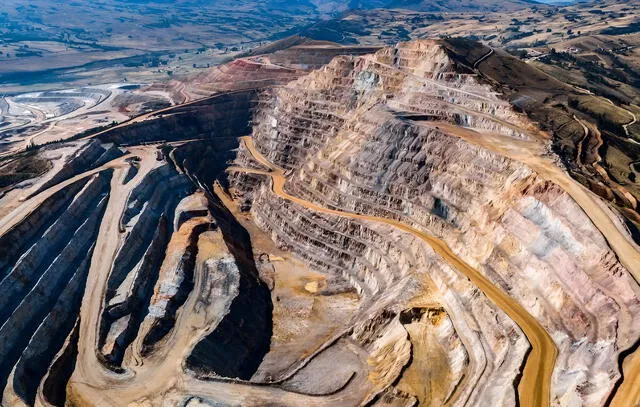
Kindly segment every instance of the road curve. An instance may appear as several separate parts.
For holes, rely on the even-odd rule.
[[[99,173],[110,168],[124,167],[128,166],[125,160],[134,156],[130,153],[111,161],[99,167],[95,168],[74,176],[55,185],[30,198],[7,215],[0,219],[0,236],[4,235],[6,232],[25,218],[41,205],[45,200],[57,192],[77,181]]]
[[[480,64],[481,63],[495,53],[494,49],[490,47],[489,46],[490,50],[487,54],[484,55],[473,64],[473,69],[477,69],[477,68]]]
[[[254,158],[271,171],[265,171],[233,167],[235,171],[268,175],[272,181],[272,191],[281,198],[317,212],[360,220],[371,221],[390,225],[402,231],[412,234],[431,246],[436,253],[452,266],[469,278],[484,294],[507,314],[524,332],[532,347],[531,351],[526,361],[518,391],[520,405],[524,407],[535,406],[542,406],[546,407],[550,405],[550,396],[551,380],[557,354],[557,349],[552,339],[539,322],[516,301],[510,297],[478,271],[467,264],[451,251],[445,242],[426,233],[401,222],[385,218],[340,211],[326,208],[289,194],[284,189],[285,183],[284,170],[268,161],[256,148],[251,136],[242,137],[243,144]]]
[[[611,248],[616,254],[619,260],[637,282],[640,282],[640,252],[630,237],[623,233],[612,215],[605,210],[606,205],[600,203],[598,197],[577,182],[545,156],[545,151],[536,143],[506,137],[498,134],[482,133],[467,128],[463,128],[442,122],[418,123],[418,124],[432,126],[437,125],[439,129],[501,155],[520,162],[528,166],[544,178],[553,182],[558,185],[573,198],[605,238]],[[637,350],[626,358],[623,367],[624,380],[616,392],[610,406],[617,407],[640,406],[640,350]],[[584,124],[578,120],[583,127],[588,130]]]
[[[619,407],[640,406],[640,350],[637,350],[626,358],[623,364],[623,380],[616,392],[611,402],[610,407]]]

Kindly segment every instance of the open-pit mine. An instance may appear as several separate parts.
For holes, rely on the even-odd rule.
[[[640,404],[640,251],[615,204],[593,193],[571,175],[567,160],[552,147],[555,132],[514,107],[505,90],[480,69],[498,58],[512,58],[494,49],[460,55],[461,44],[446,40],[416,40],[387,47],[341,46],[327,42],[296,39],[294,43],[231,61],[196,76],[131,90],[114,85],[0,98],[2,114],[9,118],[0,153],[0,393],[2,406],[481,406],[635,406]],[[115,121],[92,132],[73,124],[93,115]],[[128,105],[138,113],[123,119]],[[156,110],[143,103],[164,102]],[[582,123],[593,130],[598,123]]]

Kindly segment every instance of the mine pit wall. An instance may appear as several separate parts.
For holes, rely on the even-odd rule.
[[[516,324],[498,307],[484,296],[480,290],[463,275],[434,255],[428,245],[418,239],[388,227],[377,227],[389,240],[402,242],[407,253],[415,258],[415,268],[420,274],[426,271],[441,295],[441,303],[451,320],[456,334],[460,339],[464,349],[451,349],[447,354],[449,358],[463,364],[463,380],[458,384],[459,388],[454,394],[459,404],[479,405],[515,405],[518,398],[517,392],[520,370],[529,347],[528,342]],[[416,346],[430,346],[423,343]]]
[[[194,192],[194,187],[185,175],[178,174],[166,163],[164,166],[150,172],[130,196],[124,218],[127,222],[122,226],[127,226],[136,217],[135,222],[128,233],[115,259],[107,284],[107,291],[105,297],[105,310],[102,315],[99,332],[99,348],[103,350],[98,354],[108,366],[119,371],[126,349],[136,337],[140,325],[147,314],[154,288],[170,237],[173,232],[175,209],[180,201],[186,196]],[[110,304],[117,294],[119,295],[117,303]],[[130,287],[122,287],[130,280]]]
[[[57,173],[48,181],[30,195],[32,197],[45,190],[90,169],[99,167],[114,159],[123,155],[122,151],[113,145],[103,145],[97,141],[92,140],[79,148],[65,163],[62,169]]]
[[[466,371],[467,354],[461,339],[456,333],[453,323],[444,308],[430,307],[414,307],[400,311],[399,322],[404,326],[408,333],[413,346],[411,359],[407,365],[408,370],[414,365],[418,366],[415,371],[420,372],[419,367],[432,364],[437,368],[443,369],[442,363],[447,367],[442,370],[448,370],[447,375],[450,380],[439,382],[437,375],[432,374],[424,378],[428,381],[428,385],[432,390],[433,398],[422,400],[430,396],[424,391],[419,398],[423,404],[431,405],[436,403],[443,404],[449,401],[463,378]],[[426,358],[430,351],[435,355],[438,351],[437,347],[445,355],[443,359],[430,360]],[[420,390],[411,387],[421,387],[419,372],[417,384],[414,377],[411,381],[407,380],[406,385],[414,390]],[[433,341],[424,341],[424,334],[430,331],[433,332]]]
[[[44,407],[49,405],[57,407],[65,407],[66,398],[66,387],[75,367],[78,351],[79,329],[79,318],[76,322],[62,347],[48,368],[48,372],[44,377],[38,389],[36,397],[38,404]]]
[[[411,259],[405,257],[402,251],[388,242],[364,223],[346,220],[342,218],[317,214],[282,201],[269,193],[263,186],[254,202],[252,213],[258,226],[270,232],[280,246],[288,248],[330,276],[328,290],[335,292],[354,290],[366,300],[370,299],[391,286],[398,280],[407,275],[410,269]]]
[[[177,164],[182,170],[195,177],[204,185],[210,188],[217,179],[225,187],[227,178],[224,172],[228,165],[235,157],[239,142],[238,138],[223,138],[215,140],[215,142],[207,141],[197,141],[188,143],[177,147],[174,151],[174,156]]]
[[[23,220],[0,237],[0,249],[2,249],[3,255],[0,259],[0,278],[4,278],[22,254],[32,245],[40,239],[44,232],[66,209],[72,200],[76,195],[88,181],[88,179],[84,179],[75,182],[52,195],[48,198]]]
[[[15,307],[34,286],[38,285],[48,267],[57,260],[59,256],[69,250],[68,246],[75,238],[86,219],[87,214],[96,209],[98,214],[104,204],[104,197],[108,191],[108,187],[111,176],[111,171],[106,171],[106,173],[97,175],[87,183],[85,188],[81,190],[76,198],[45,232],[42,237],[27,250],[14,265],[10,272],[0,283],[0,291],[4,294],[0,298],[0,324],[5,322],[15,309]]]
[[[419,127],[407,120],[394,118],[391,110],[384,108],[358,109],[368,104],[356,98],[376,97],[375,88],[396,89],[389,107],[397,100],[424,100],[423,95],[408,92],[394,72],[366,82],[349,79],[371,69],[379,73],[382,68],[339,58],[326,67],[268,95],[255,114],[253,135],[257,148],[273,163],[291,171],[286,188],[290,193],[326,207],[397,219],[441,237],[461,258],[484,273],[533,313],[551,333],[560,349],[551,396],[568,398],[587,405],[601,405],[618,376],[615,355],[638,337],[638,287],[617,260],[602,237],[576,203],[558,187],[541,179],[525,166],[448,135],[435,128]],[[527,344],[521,332],[474,287],[460,288],[460,275],[445,272],[432,274],[444,294],[455,325],[463,326],[466,315],[477,315],[475,323],[483,325],[483,354],[475,353],[475,347],[468,347],[472,365],[488,364],[493,367],[474,376],[478,383],[499,383],[497,392],[471,385],[476,390],[466,395],[478,405],[497,402],[512,392]],[[344,245],[344,252],[335,251],[336,225],[323,229],[321,219],[326,216],[309,214],[274,197],[268,185],[260,185],[259,177],[237,174],[229,182],[248,203],[253,203],[252,212],[257,223],[319,270],[334,275],[338,269],[358,270],[358,266],[348,261],[353,244]],[[365,272],[349,281],[361,292],[382,287],[370,284]],[[479,88],[467,78],[449,85],[464,89]],[[241,148],[236,164],[253,163],[249,154]],[[499,372],[499,355],[508,355],[508,373]],[[515,113],[506,112],[500,100],[496,111],[507,120]],[[488,312],[503,316],[487,327]],[[533,264],[545,273],[529,274],[526,264]],[[426,270],[434,266],[418,261],[416,268]],[[482,112],[491,112],[491,103],[483,102]],[[496,341],[499,336],[484,333],[501,333],[509,341]],[[477,303],[485,303],[486,310],[479,312]],[[311,228],[305,219],[312,219],[317,226]],[[582,373],[578,379],[571,372],[577,369]],[[507,127],[504,134],[518,137]],[[473,344],[472,335],[461,332]],[[369,247],[376,245],[362,236]],[[349,71],[365,69],[356,75]],[[348,122],[341,118],[351,115]]]
[[[0,388],[5,388],[8,379],[12,381],[5,391],[4,397],[17,397],[26,400],[29,405],[35,397],[37,388],[49,365],[71,330],[77,317],[92,254],[93,246],[106,205],[107,197],[103,193],[88,218],[82,218],[81,214],[74,215],[82,221],[61,251],[51,255],[51,260],[41,267],[44,271],[35,284],[26,295],[18,300],[20,303],[0,329],[0,361]],[[12,378],[8,375],[15,366]],[[104,181],[107,186],[109,177]]]
[[[197,209],[199,210],[178,211],[178,216],[174,220],[174,230],[179,230],[182,224],[186,222],[191,219],[198,217],[205,217],[209,214],[208,210],[204,209]],[[197,228],[198,232],[200,227],[198,224]]]
[[[143,181],[133,189],[129,197],[127,206],[122,217],[121,228],[128,224],[137,214],[138,216],[145,206],[151,204],[157,204],[159,200],[164,195],[163,187],[159,184],[164,184],[169,182],[168,188],[171,189],[176,186],[171,183],[175,183],[172,177],[176,175],[175,179],[184,182],[169,165],[163,165],[153,169],[148,173]]]
[[[360,315],[353,320],[367,320],[373,311],[408,299],[408,292],[400,282],[409,272],[411,267],[420,270],[428,270],[432,278],[439,282],[442,291],[446,293],[449,311],[456,322],[455,331],[473,353],[473,366],[468,369],[463,367],[465,374],[471,376],[472,380],[488,382],[502,389],[509,389],[519,369],[527,344],[526,340],[509,319],[477,290],[466,278],[434,258],[424,254],[433,252],[422,242],[409,239],[405,235],[377,226],[314,213],[282,201],[271,194],[269,188],[263,185],[260,189],[246,192],[254,197],[252,212],[257,224],[271,234],[276,242],[309,262],[312,267],[328,275],[327,295],[334,291],[345,291],[355,288],[364,298]],[[474,397],[486,403],[504,398],[515,400],[513,389],[496,394],[489,394],[477,389]],[[482,342],[478,341],[478,330],[461,322],[467,320],[469,314],[475,323],[482,325]],[[232,184],[237,188],[252,184],[240,180],[245,176],[237,175],[238,179],[232,178]],[[467,353],[464,349],[449,349],[451,360]],[[489,366],[481,365],[486,355],[495,355]],[[494,337],[510,338],[506,341],[495,342]]]
[[[153,320],[151,327],[143,339],[141,353],[142,357],[152,353],[155,344],[163,338],[175,326],[176,315],[177,311],[182,307],[193,290],[194,286],[194,274],[196,259],[198,252],[198,240],[201,234],[211,229],[212,225],[208,223],[197,224],[190,232],[188,245],[183,253],[178,265],[178,269],[173,272],[176,275],[182,276],[182,280],[176,291],[167,302],[163,309],[163,315],[160,317],[155,317],[150,314],[146,316]]]
[[[134,178],[137,174],[139,170],[138,166],[136,163],[130,162],[129,169],[128,167],[127,173],[122,182],[123,185],[125,185]]]
[[[57,366],[51,365],[58,350],[63,349],[68,335],[72,334],[79,312],[91,256],[93,252],[92,246],[88,255],[80,266],[79,270],[74,274],[65,290],[61,294],[57,303],[36,331],[15,367],[10,378],[10,382],[5,391],[4,400],[10,395],[19,398],[27,405],[33,405],[41,382],[49,372],[49,379],[55,381],[57,386],[65,386],[70,374],[67,377],[64,373],[51,370]]]
[[[261,281],[254,260],[253,251],[249,234],[216,197],[211,195],[209,209],[221,231],[229,251],[233,255],[240,277],[238,294],[233,300],[228,313],[214,330],[196,345],[184,365],[199,376],[204,378],[213,376],[234,377],[247,380],[254,374],[269,349],[272,331],[272,308],[271,295],[265,283]]]
[[[102,355],[110,367],[114,366],[116,371],[119,371],[127,347],[133,342],[137,335],[139,327],[147,313],[154,287],[158,277],[157,273],[164,257],[163,255],[169,241],[168,222],[165,215],[161,214],[156,231],[149,246],[142,259],[140,267],[136,272],[135,279],[124,303],[119,304],[110,308],[103,314],[102,323],[105,327],[111,324],[111,328],[121,318],[126,319],[126,326],[119,331],[115,337],[101,337],[100,346],[103,346],[105,341],[111,341],[109,351],[103,350]]]
[[[510,100],[515,109],[526,113],[529,118],[551,134],[551,146],[573,178],[619,210],[624,217],[632,238],[640,245],[640,215],[634,201],[638,199],[638,194],[624,175],[614,172],[618,158],[606,154],[608,146],[624,152],[626,162],[640,155],[638,143],[629,142],[627,131],[623,125],[592,106],[603,104],[620,114],[630,117],[623,108],[611,106],[604,100],[595,95],[586,95],[583,90],[577,89],[563,81],[559,81],[503,51],[496,50],[491,58],[477,67],[479,73]],[[460,38],[442,40],[451,57],[465,64],[471,64],[490,49],[478,43]],[[589,134],[585,134],[583,125],[587,126]],[[617,100],[618,105],[630,102]],[[611,164],[609,168],[604,168],[602,163]]]
[[[503,120],[510,120],[518,124],[521,120],[512,110],[508,103],[496,100],[492,103],[452,91],[444,93],[438,86],[426,84],[393,68],[380,67],[368,60],[339,57],[322,69],[285,86],[264,94],[260,98],[254,120],[254,134],[256,142],[271,161],[286,169],[293,168],[325,145],[326,141],[334,138],[341,127],[362,124],[345,118],[353,118],[353,110],[386,102],[384,94],[394,93],[388,104],[393,109],[430,114],[444,120],[448,119],[463,125],[475,125],[479,128],[518,138],[528,138],[525,134],[492,120],[473,114],[473,110]],[[446,82],[448,86],[457,87],[466,92],[488,93],[489,89],[478,86],[469,79],[457,83]],[[412,92],[404,92],[400,86],[406,83],[411,85]]]
[[[192,192],[194,188],[185,175],[177,175],[174,171],[155,170],[148,175],[141,183],[140,187],[130,197],[125,214],[130,221],[133,216],[138,216],[127,235],[117,255],[108,281],[106,298],[107,302],[111,299],[128,274],[138,262],[149,245],[152,237],[151,231],[156,229],[160,215],[165,214],[172,228],[175,208],[180,200]],[[150,189],[143,185],[148,183],[159,187]],[[147,201],[142,200],[149,196]],[[160,183],[164,184],[161,188]]]
[[[175,141],[202,138],[206,139],[235,138],[250,133],[250,121],[257,97],[257,90],[251,90],[227,92],[210,98],[183,106],[179,106],[143,121],[114,129],[98,136],[103,143],[112,142],[118,145],[128,145],[159,141]]]
[[[197,344],[185,362],[186,367],[202,378],[216,375],[225,377],[249,380],[257,369],[269,347],[271,332],[271,317],[266,315],[267,305],[271,305],[270,300],[265,299],[269,293],[264,285],[253,280],[245,272],[240,271],[239,293],[233,300],[228,313],[212,332]],[[219,267],[224,264],[218,263]]]
[[[400,375],[405,366],[409,364],[411,359],[412,349],[408,334],[399,320],[397,312],[385,310],[371,319],[362,321],[354,326],[350,336],[362,346],[370,356],[367,360],[371,370],[368,377],[373,384],[375,391],[372,396],[390,386]]]
[[[466,159],[459,153],[468,149],[460,140],[432,132],[418,145],[429,144],[432,157],[426,156],[423,165],[431,168],[427,178],[434,179],[426,183],[420,181],[421,172],[394,162],[387,162],[375,155],[375,147],[393,127],[387,127],[384,132],[373,133],[381,139],[366,144],[372,149],[365,148],[360,156],[353,160],[358,163],[372,163],[376,165],[353,172],[339,165],[326,172],[330,165],[316,165],[313,159],[308,162],[308,169],[299,172],[292,177],[288,187],[290,193],[315,202],[322,202],[324,206],[341,208],[351,211],[399,219],[409,223],[426,225],[445,239],[456,229],[476,234],[467,213],[474,211],[464,204],[474,202],[474,196],[492,196],[491,192],[478,191],[477,176],[473,176],[474,182],[467,182],[464,188],[451,187],[451,183],[460,176],[455,174],[461,163],[477,163],[479,159],[470,157]],[[615,348],[616,314],[618,310],[614,304],[620,300],[607,299],[605,295],[616,295],[617,289],[612,288],[624,282],[602,281],[598,276],[594,282],[583,280],[585,284],[594,284],[603,287],[595,291],[605,290],[590,300],[602,305],[597,306],[586,303],[574,293],[567,297],[559,314],[550,315],[543,311],[542,321],[555,329],[567,330],[578,338],[585,334],[592,341],[608,340],[613,352]],[[509,290],[508,278],[501,272],[496,272],[493,265],[503,261],[505,255],[498,250],[486,260],[488,267],[485,272]],[[571,321],[576,313],[586,318],[592,318],[602,329],[598,332],[587,332]],[[499,157],[484,170],[476,171],[480,174],[493,171],[508,172],[515,169],[508,170],[510,163]],[[568,356],[559,359],[559,368],[564,370],[563,363],[570,369],[571,353],[590,353],[586,348],[574,350],[564,343],[560,352],[567,352]],[[368,174],[384,174],[383,168],[388,168],[389,172],[400,171],[404,175],[402,182],[393,178],[366,179]],[[512,184],[513,180],[499,176],[483,177],[495,184],[481,187],[495,189],[502,185]],[[260,222],[261,208],[267,207],[258,198],[254,214],[262,226],[271,229],[267,222]],[[289,227],[276,234],[280,240],[297,230],[308,230],[308,225],[297,228]],[[586,363],[601,366],[607,360],[615,360],[615,357],[606,356],[594,358]],[[293,249],[304,257],[317,256],[316,252],[303,245],[299,250]],[[449,243],[463,253],[474,245],[454,241]],[[610,267],[621,268],[603,258],[601,267],[603,271]],[[445,161],[434,166],[439,160],[438,155],[445,157],[456,157],[456,163]],[[395,126],[399,131],[391,134],[413,134],[404,126]],[[401,144],[394,147],[397,151],[408,151],[411,143]],[[282,213],[281,204],[274,204],[268,210]],[[526,300],[528,294],[519,287],[517,297]],[[621,300],[629,310],[634,309],[634,303],[627,300]],[[305,241],[304,236],[287,242],[294,245]],[[441,167],[444,171],[439,182],[435,176]],[[326,270],[326,264],[311,261],[316,266]],[[381,182],[389,187],[383,193],[378,186]],[[552,322],[555,317],[565,321],[562,325]],[[418,174],[418,179],[407,178],[406,174]],[[620,287],[625,296],[631,294],[628,289]],[[521,180],[528,174],[525,170],[518,176]],[[400,198],[390,200],[391,192]],[[289,214],[285,219],[294,219],[298,218]],[[327,237],[321,232],[312,235]],[[381,146],[378,151],[390,151]],[[574,212],[580,213],[580,209],[573,207]],[[281,219],[271,224],[284,223]],[[602,380],[592,376],[589,380]],[[415,201],[409,197],[415,197],[421,200]],[[556,189],[552,194],[561,194]],[[614,365],[605,369],[615,369]],[[345,189],[350,192],[345,196]],[[490,160],[496,157],[487,156]],[[596,309],[599,315],[596,320]],[[588,277],[584,274],[580,279]],[[527,188],[525,183],[521,188]],[[585,371],[591,369],[585,366]]]
[[[157,215],[158,209],[167,199],[165,191],[171,191],[171,203],[163,209],[162,213],[173,214],[176,202],[184,196],[183,190],[193,191],[193,184],[203,186],[209,192],[214,180],[225,181],[224,170],[234,155],[239,142],[236,137],[224,137],[218,138],[218,134],[213,134],[214,139],[202,141],[192,141],[176,147],[171,154],[179,168],[185,174],[178,174],[170,165],[164,165],[151,171],[142,183],[133,190],[121,221],[121,229],[132,228],[124,245],[127,249],[118,255],[111,275],[108,282],[107,303],[113,298],[115,291],[125,280],[139,257],[138,253],[146,248],[149,235],[148,230]],[[125,328],[117,338],[108,338],[110,327],[116,320],[127,316],[132,308],[129,301],[109,308],[103,315],[100,333],[100,342],[101,346],[110,341],[114,354],[104,360],[115,367],[119,366],[124,349],[132,339],[123,332],[133,332],[140,322],[129,317]],[[143,340],[143,353],[148,353],[155,342],[160,339],[172,328],[176,311],[182,304],[193,287],[193,265],[185,264],[188,275],[180,288],[179,294],[171,301],[166,318],[154,324],[152,329]],[[181,129],[176,137],[187,139],[194,135]],[[191,115],[194,111],[188,111],[183,117]],[[265,344],[255,347],[263,350]],[[246,106],[241,106],[242,109],[250,109]],[[152,289],[142,291],[151,293]],[[236,135],[245,134],[244,130]],[[221,105],[214,105],[217,110]],[[256,361],[262,358],[255,356]],[[205,104],[206,109],[212,107]],[[171,139],[163,135],[163,139]]]

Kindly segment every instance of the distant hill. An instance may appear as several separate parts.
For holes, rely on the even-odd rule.
[[[374,0],[370,1],[362,0],[353,0],[349,2],[349,8],[354,9],[371,9],[376,8],[405,9],[430,12],[463,11],[494,11],[503,10],[508,11],[532,6],[541,3],[531,0],[510,0],[506,1],[488,0]]]

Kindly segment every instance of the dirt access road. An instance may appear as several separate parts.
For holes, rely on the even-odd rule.
[[[622,231],[613,214],[608,209],[595,195],[581,185],[560,168],[550,159],[544,156],[545,152],[541,145],[535,142],[519,140],[496,134],[482,133],[443,122],[426,122],[422,125],[431,127],[436,126],[448,134],[459,137],[501,155],[520,162],[528,166],[544,178],[557,184],[572,197],[602,234],[611,248],[616,254],[620,262],[630,273],[636,281],[640,283],[640,252],[629,236]],[[623,365],[623,371],[624,381],[617,390],[610,406],[621,407],[640,406],[640,348],[626,358]]]
[[[40,206],[45,200],[54,194],[77,181],[111,168],[128,168],[130,165],[126,160],[133,157],[134,154],[129,153],[98,167],[77,175],[53,186],[28,199],[15,209],[0,220],[0,236],[4,235],[7,231],[20,222],[27,216]]]
[[[550,390],[551,380],[557,354],[557,349],[552,339],[539,322],[531,315],[516,301],[511,298],[479,272],[467,264],[451,251],[445,242],[426,233],[398,221],[384,218],[334,210],[326,208],[300,198],[290,195],[284,190],[286,180],[283,169],[271,163],[257,150],[251,137],[242,137],[243,144],[258,162],[267,167],[270,171],[264,171],[240,168],[234,168],[234,170],[267,175],[272,179],[272,191],[281,198],[317,212],[355,219],[376,222],[390,225],[400,230],[414,235],[430,245],[436,253],[442,257],[446,262],[469,278],[474,284],[480,288],[487,297],[497,305],[523,330],[531,345],[532,349],[527,359],[518,391],[521,406],[550,406]]]

